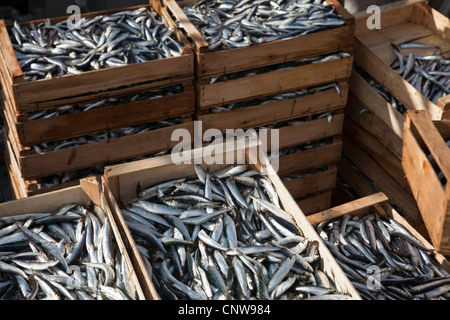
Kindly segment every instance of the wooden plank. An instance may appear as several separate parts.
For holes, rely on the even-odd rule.
[[[286,187],[294,199],[302,197],[319,192],[330,191],[335,187],[337,174],[337,170],[336,166],[330,166],[326,171],[313,174],[306,175],[302,177],[293,179],[289,181],[283,181]]]
[[[427,156],[426,150],[430,150],[439,165],[447,165],[447,173],[448,171],[448,159],[445,158],[450,151],[439,132],[425,113],[416,111],[417,112],[408,112],[405,124],[403,156],[403,160],[402,164],[412,191],[433,244],[438,249],[449,248],[450,243],[449,241],[450,233],[448,233],[448,217],[450,214],[450,197],[448,191],[442,185]],[[449,183],[447,177],[447,188]],[[422,149],[425,145],[427,149]],[[442,172],[446,172],[445,168]]]
[[[344,118],[344,114],[339,114],[334,116],[331,125],[326,118],[319,119],[302,123],[279,128],[279,147],[280,149],[292,147],[298,145],[320,140],[342,134]],[[269,140],[271,135],[269,130],[268,135]]]
[[[355,169],[346,157],[343,157],[337,165],[338,171],[338,176],[351,188],[353,192],[355,192],[358,197],[364,197],[376,193],[377,191],[366,179],[361,173],[355,170]]]
[[[353,43],[353,26],[346,26],[287,40],[283,40],[256,45],[248,47],[216,52],[200,53],[196,54],[198,66],[197,74],[202,77],[210,76],[214,76],[247,70],[258,67],[263,67],[285,62],[308,58],[323,55],[330,54],[344,48],[351,48]]]
[[[180,25],[180,27],[184,29],[189,36],[194,42],[198,51],[202,52],[207,49],[208,49],[209,45],[208,43],[201,34],[194,26],[191,22],[190,24],[188,17],[185,14],[177,4],[176,2],[172,1],[164,1],[164,6],[167,6],[168,11],[172,13],[176,17]],[[161,14],[162,11],[161,6],[162,2],[155,0],[151,0],[152,5],[153,5],[157,12]]]
[[[297,201],[297,203],[300,208],[306,216],[326,209],[331,207],[331,202],[332,192],[328,191],[315,196],[312,196],[308,198],[301,200]]]
[[[406,117],[400,113],[375,90],[357,71],[353,70],[352,72],[352,76],[349,81],[350,89],[352,93],[362,105],[383,121],[400,139],[403,135],[403,124]]]
[[[317,168],[336,163],[340,160],[342,153],[342,142],[340,141],[335,143],[305,151],[279,157],[279,169],[278,173],[281,177],[298,172],[304,171],[304,170]]]
[[[97,91],[112,89],[137,83],[152,81],[168,77],[187,76],[193,75],[193,55],[183,55],[185,56],[174,57],[124,66],[90,71],[81,74],[67,75],[58,78],[41,80],[21,83],[13,86],[14,94],[16,102],[20,110],[20,106],[39,101],[53,100],[69,96],[69,97]]]
[[[178,141],[171,141],[171,135],[174,129],[185,129],[191,132],[191,137],[193,130],[193,122],[181,124],[158,129],[133,135],[122,137],[108,141],[97,142],[79,146],[63,149],[42,154],[33,154],[19,159],[20,166],[23,176],[27,179],[41,177],[94,166],[101,164],[124,160],[172,149],[172,148],[180,143]]]
[[[414,111],[416,112],[408,112],[407,118],[409,117],[415,128],[423,140],[428,149],[435,159],[439,167],[443,173],[447,180],[450,180],[450,150],[446,144],[444,140],[436,128],[430,120],[427,115],[422,112]]]
[[[392,126],[396,127],[401,124],[395,120],[393,120],[390,127],[364,105],[351,93],[349,95],[348,104],[346,108],[346,116],[352,118],[354,121],[359,123],[363,128],[369,132],[379,140],[382,141],[386,148],[387,148],[399,157],[401,157],[403,145],[402,138],[397,135],[392,129]],[[403,127],[402,123],[401,127]]]
[[[348,203],[346,203],[314,214],[307,217],[310,223],[314,226],[323,221],[326,221],[338,218],[346,214],[359,215],[363,215],[368,213],[368,209],[376,204],[384,204],[388,201],[388,197],[384,193],[380,192]]]
[[[381,12],[381,28],[387,28],[403,23],[409,22],[414,2],[421,1],[426,1],[424,0],[407,0],[405,1],[398,1],[386,5],[380,6]],[[371,33],[376,33],[380,30],[376,29],[369,29],[367,26],[367,20],[373,13],[368,14],[365,10],[354,14],[355,18],[355,35],[358,36]]]
[[[10,39],[4,20],[0,20],[0,43],[2,43],[1,47],[2,57],[4,62],[8,69],[8,75],[12,81],[13,80],[18,81],[19,78],[23,77],[23,73],[18,62],[12,45]]]
[[[351,139],[344,135],[343,140],[343,154],[352,162],[371,180],[388,196],[391,201],[399,207],[409,218],[413,226],[420,224],[422,220],[414,198],[409,194],[388,174],[370,157],[359,148]]]
[[[401,158],[397,156],[389,150],[375,137],[365,130],[356,122],[350,118],[346,118],[344,124],[344,133],[348,136],[369,156],[406,191],[410,194],[410,190],[401,162]]]
[[[228,129],[236,129],[240,128],[245,129],[257,127],[314,114],[322,113],[333,110],[336,110],[344,107],[346,103],[348,94],[348,85],[341,81],[342,96],[334,89],[332,89],[301,97],[294,99],[287,99],[271,103],[264,104],[246,107],[230,111],[213,113],[198,116],[198,120],[202,122],[204,130],[215,128],[224,132]]]
[[[269,72],[237,79],[205,85],[198,85],[198,103],[200,108],[205,108],[237,102],[268,95],[292,91],[313,86],[346,79],[351,76],[352,57],[348,57],[332,61],[295,67],[283,70]]]
[[[20,122],[16,125],[20,143],[25,146],[30,146],[44,142],[61,140],[86,135],[98,132],[142,124],[162,120],[173,118],[188,114],[193,114],[195,109],[193,92],[184,92],[178,94],[147,100],[134,102],[102,108],[85,112],[67,114],[51,118]]]

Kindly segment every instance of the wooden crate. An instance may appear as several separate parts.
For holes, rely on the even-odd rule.
[[[434,104],[424,96],[389,66],[390,62],[396,57],[390,43],[399,44],[412,41],[430,44],[440,48],[441,54],[447,55],[450,49],[450,20],[435,10],[426,5],[426,0],[421,2],[409,3],[398,2],[398,4],[390,5],[380,12],[381,29],[368,30],[366,23],[369,15],[358,16],[356,20],[354,51],[356,63],[383,85],[408,108],[416,110],[426,110],[433,120],[449,118],[450,95],[441,98]]]
[[[426,247],[434,251],[436,248],[431,244],[396,211],[389,203],[389,198],[384,193],[380,192],[364,197],[360,198],[350,202],[307,216],[307,218],[312,225],[316,226],[321,222],[338,218],[346,214],[353,216],[364,216],[371,213],[377,213],[386,218],[391,218],[393,219],[404,227]],[[446,272],[450,272],[450,264],[443,255],[437,252],[434,252],[434,257],[437,262]]]
[[[450,138],[450,120],[432,121],[424,111],[408,111],[404,129],[404,138],[403,159],[402,164],[415,199],[419,208],[433,244],[439,251],[446,255],[450,254],[450,178],[450,150],[445,141]],[[429,157],[430,154],[435,159],[436,165],[442,173],[445,178],[442,182],[438,179],[438,174],[433,167],[433,163]]]
[[[117,89],[113,95],[106,93],[96,96],[96,100],[86,101],[84,96],[73,98],[74,103],[79,104],[92,103],[112,98],[120,98],[159,89],[164,89],[179,86],[180,92],[170,95],[110,106],[84,112],[65,114],[58,116],[33,120],[29,119],[30,113],[17,114],[15,111],[14,100],[9,97],[7,92],[2,92],[2,100],[5,107],[4,113],[10,128],[14,133],[23,148],[42,143],[73,138],[104,131],[143,124],[155,121],[179,117],[192,117],[195,112],[195,94],[193,84],[193,77],[184,77],[186,78],[173,79],[155,82],[145,86],[136,86],[122,90],[120,95]]]
[[[31,148],[22,146],[19,141],[13,130],[9,127],[9,123],[4,124],[13,151],[16,157],[18,166],[23,178],[28,180],[91,167],[98,165],[126,160],[145,155],[169,150],[180,143],[177,141],[172,141],[171,135],[174,130],[179,129],[184,129],[193,132],[193,122],[191,117],[183,117],[180,124],[165,127],[135,134],[121,137],[107,141],[95,142],[38,154],[31,154]]]
[[[192,42],[195,50],[196,74],[197,78],[211,77],[272,65],[279,63],[307,58],[340,51],[351,50],[353,45],[354,27],[354,19],[337,0],[327,0],[346,21],[344,26],[307,35],[241,48],[216,52],[210,52],[208,43],[197,29],[189,20],[181,8],[190,7],[199,2],[198,0],[179,1],[171,0],[152,0],[152,4],[158,12],[166,9]]]
[[[26,112],[53,108],[57,105],[73,104],[73,97],[87,95],[87,99],[100,96],[106,91],[111,95],[115,89],[120,93],[124,86],[141,85],[156,81],[194,76],[194,55],[191,47],[174,22],[166,14],[164,17],[166,24],[174,30],[177,38],[184,46],[183,55],[163,59],[117,67],[91,71],[73,75],[67,75],[51,79],[46,79],[30,82],[24,81],[24,76],[15,55],[8,31],[10,26],[6,26],[3,20],[0,21],[0,70],[3,88],[11,98],[16,113]],[[134,10],[144,7],[152,9],[150,5],[139,6],[82,14],[81,17],[94,17],[100,15],[106,15],[125,10]],[[67,19],[68,17],[49,19],[53,24]],[[31,21],[37,25],[45,20]]]
[[[413,195],[409,193],[387,172],[367,153],[356,143],[355,143],[351,137],[344,133],[343,138],[343,155],[350,161],[366,176],[383,192],[388,196],[391,201],[407,215],[408,221],[413,227],[416,227],[423,224],[423,221]]]
[[[5,141],[5,165],[7,169],[13,193],[14,199],[21,199],[29,197],[40,194],[56,191],[70,187],[75,186],[81,184],[79,179],[66,182],[54,186],[48,187],[42,187],[36,179],[25,179],[22,175],[15,155],[10,142],[6,136]]]
[[[197,106],[198,110],[208,109],[213,107],[293,90],[340,80],[349,79],[353,58],[352,53],[354,29],[354,19],[343,7],[338,1],[328,0],[347,21],[344,26],[307,35],[242,48],[213,52],[209,52],[209,45],[200,33],[180,8],[192,6],[199,1],[151,0],[158,13],[166,9],[193,43],[196,61],[195,66],[197,98]],[[336,53],[342,51],[347,52],[351,56],[335,61],[331,61],[294,67],[289,69],[270,72],[214,83],[210,83],[210,79],[222,75],[228,75],[238,72],[251,70],[328,54]]]
[[[136,187],[139,182],[143,187],[153,185],[161,182],[183,177],[195,177],[195,171],[192,164],[188,163],[177,165],[172,162],[170,155],[117,166],[107,167],[104,172],[111,194],[106,195],[108,202],[113,209],[114,214],[117,224],[119,225],[134,264],[136,272],[148,299],[158,300],[159,296],[147,272],[141,256],[137,249],[132,236],[120,211],[119,205],[123,205],[136,198]],[[319,241],[319,251],[321,259],[320,268],[327,274],[338,281],[343,291],[356,299],[360,298],[353,286],[349,283],[348,278],[343,276],[342,271],[318,235],[309,223],[305,216],[280,179],[266,157],[260,155],[252,146],[227,148],[222,146],[223,152],[215,153],[222,159],[237,158],[245,153],[245,163],[249,164],[250,169],[262,170],[261,163],[265,163],[266,171],[280,198],[280,202],[285,210],[293,217],[300,231],[309,239]],[[190,152],[192,163],[201,163],[212,172],[228,165],[215,164],[206,167],[202,159],[197,155],[203,155],[204,149],[195,149]]]
[[[13,216],[32,212],[35,213],[41,213],[54,212],[58,210],[63,206],[70,203],[76,203],[82,205],[86,205],[92,203],[102,208],[107,215],[110,222],[113,235],[113,239],[120,253],[124,256],[126,265],[130,275],[129,280],[137,291],[139,300],[145,300],[144,292],[139,282],[129,255],[124,244],[123,238],[113,217],[112,212],[105,197],[107,190],[107,185],[101,181],[102,177],[82,180],[80,185],[41,195],[34,196],[26,199],[14,200],[0,204],[0,217]]]

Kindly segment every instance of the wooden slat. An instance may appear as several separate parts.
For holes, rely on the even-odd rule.
[[[336,163],[340,160],[342,153],[342,142],[339,142],[305,151],[280,157],[279,162],[279,169],[278,173],[281,177],[298,172],[304,171],[304,170],[317,168]]]
[[[344,114],[338,114],[333,117],[331,125],[326,118],[323,118],[307,122],[279,128],[279,147],[280,149],[292,147],[298,145],[331,137],[342,134],[343,130]],[[267,134],[270,140],[270,130]]]
[[[409,194],[388,174],[370,157],[359,148],[351,139],[344,135],[343,140],[343,154],[352,162],[371,180],[388,196],[391,201],[399,207],[409,218],[413,226],[422,223],[421,217],[415,201],[412,195]]]
[[[352,167],[352,165],[346,157],[343,157],[337,166],[338,170],[338,175],[352,190],[358,197],[364,197],[376,193],[377,191],[361,174]]]
[[[193,74],[193,55],[186,55],[184,56],[174,57],[119,67],[90,71],[81,74],[67,75],[58,78],[41,80],[21,83],[13,86],[16,102],[19,106],[38,101],[54,100],[60,98],[79,95],[95,91],[99,91],[111,89],[143,82],[152,81],[167,77],[188,76]]]
[[[349,95],[348,104],[346,108],[346,116],[351,118],[362,126],[366,130],[379,140],[382,141],[386,148],[387,148],[399,157],[401,157],[403,145],[402,138],[397,135],[389,126],[371,111],[364,105],[351,93]],[[398,122],[393,121],[392,125],[397,126]]]
[[[168,127],[114,139],[110,141],[98,142],[88,144],[49,152],[44,154],[34,154],[24,157],[19,160],[22,173],[25,179],[36,178],[95,166],[101,164],[119,161],[172,149],[172,148],[180,143],[176,141],[171,141],[171,135],[174,129],[185,129],[189,131],[192,137],[193,126],[192,122]],[[185,144],[189,143],[182,141]]]
[[[344,48],[351,48],[353,43],[353,26],[342,27],[287,40],[283,40],[242,48],[217,52],[199,53],[197,56],[198,67],[197,74],[203,77],[210,76],[216,76],[222,74],[226,74],[272,65],[279,63],[314,57],[320,55],[330,54]]]
[[[401,139],[403,135],[403,124],[406,117],[399,112],[376,91],[357,71],[353,70],[352,72],[352,76],[349,81],[351,93],[356,97],[361,104],[379,118]]]
[[[440,250],[450,248],[450,233],[448,229],[448,216],[450,216],[450,197],[448,193],[441,184],[436,173],[422,147],[424,145],[430,150],[439,165],[447,165],[447,169],[442,172],[448,172],[448,159],[446,158],[450,152],[442,137],[424,112],[414,111],[416,112],[408,112],[405,124],[403,156],[403,160],[402,164],[415,199],[420,210],[432,242],[435,247]],[[449,183],[447,178],[447,188]]]
[[[20,81],[19,78],[23,77],[23,73],[17,60],[14,50],[10,41],[10,38],[4,20],[0,20],[0,43],[2,43],[1,48],[2,57],[4,62],[8,69],[8,75],[12,81]]]
[[[258,127],[287,120],[298,118],[309,115],[322,113],[333,110],[336,110],[344,107],[347,100],[348,86],[343,81],[341,84],[342,95],[339,95],[335,89],[332,89],[294,99],[288,99],[276,102],[242,108],[230,111],[213,113],[198,116],[198,120],[201,121],[204,129],[216,128],[224,132],[228,129],[245,129]]]
[[[309,216],[307,217],[310,223],[314,226],[323,221],[326,221],[338,218],[346,214],[359,215],[368,213],[367,209],[372,206],[376,204],[382,204],[388,201],[388,197],[384,193],[380,192],[366,197],[325,210]]]
[[[212,84],[198,86],[198,102],[200,108],[205,108],[232,103],[268,95],[291,91],[340,80],[348,79],[351,74],[351,69],[352,57],[348,57],[332,61],[295,67],[284,70],[275,71]]]
[[[44,142],[61,140],[90,134],[107,130],[110,130],[178,117],[184,115],[194,113],[194,92],[185,92],[155,99],[140,101],[97,109],[79,113],[68,114],[50,118],[22,122],[17,124],[17,129],[19,136],[20,143],[25,146],[29,146]]]
[[[297,201],[298,206],[300,207],[304,214],[308,216],[309,215],[326,209],[331,207],[331,203],[332,193],[331,191],[328,191],[315,196],[312,196],[308,198]]]
[[[286,187],[294,199],[298,198],[319,192],[330,191],[335,187],[337,174],[337,170],[336,166],[330,166],[326,171],[308,175],[288,181],[283,181]]]
[[[418,132],[423,139],[425,144],[436,161],[439,167],[443,173],[447,180],[450,180],[450,150],[446,144],[444,140],[436,128],[425,113],[416,111],[414,112],[408,112],[407,118],[409,116],[414,127]]]
[[[346,118],[344,124],[344,133],[348,136],[367,154],[406,191],[410,194],[410,190],[401,162],[401,158],[397,156],[389,150],[375,137],[365,130],[356,122],[350,118]]]

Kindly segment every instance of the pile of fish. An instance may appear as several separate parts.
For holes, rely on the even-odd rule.
[[[113,237],[110,223],[105,213],[101,208],[94,205],[83,206],[71,203],[60,208],[57,212],[43,213],[27,213],[14,216],[0,217],[0,300],[133,300],[137,299],[136,289],[129,280],[130,270],[126,267],[124,258],[117,248]]]
[[[172,95],[183,92],[183,89],[181,85],[176,85],[170,87],[153,90],[120,97],[114,97],[97,101],[76,105],[68,105],[49,110],[43,110],[32,112],[28,114],[28,120],[34,120],[51,118],[67,114],[80,113],[107,107],[127,104],[140,101],[156,99],[159,98]]]
[[[313,64],[321,63],[329,61],[337,60],[350,57],[350,54],[346,52],[340,52],[327,55],[320,56],[294,61],[281,63],[264,67],[227,74],[223,74],[219,76],[215,77],[211,77],[210,84],[225,81],[242,78],[265,73],[279,71],[292,68],[306,65]]]
[[[358,69],[358,73],[372,86],[372,88],[376,90],[381,97],[385,99],[388,103],[390,103],[392,107],[398,111],[403,115],[406,115],[408,108],[402,103],[393,95],[392,96],[391,92],[378,82],[366,72],[362,69]]]
[[[72,25],[66,20],[53,24],[48,19],[36,26],[32,23],[19,25],[16,21],[9,31],[11,40],[18,60],[26,81],[33,81],[58,77],[68,74],[78,74],[86,71],[121,66],[181,55],[184,46],[176,38],[172,29],[168,28],[163,19],[153,9],[141,8],[134,11],[123,11],[108,15],[101,15],[91,18],[81,18]]]
[[[50,142],[47,142],[32,146],[31,150],[33,154],[40,154],[63,149],[73,147],[99,142],[108,141],[122,137],[143,133],[149,131],[176,125],[183,123],[181,118],[175,118],[173,119],[161,120],[135,126],[103,131],[104,132],[97,133],[79,137]]]
[[[425,246],[402,225],[392,218],[388,217],[383,217],[374,212],[363,216],[352,216],[348,214],[333,220],[322,222],[315,227],[317,231],[362,298],[368,300],[428,300],[433,299],[446,300],[450,298],[450,276],[440,265],[434,257],[434,252]]]
[[[195,176],[167,181],[146,188],[138,187],[137,197],[122,208],[122,213],[159,295],[163,299],[190,299],[194,300],[221,299],[351,299],[342,293],[338,284],[319,269],[319,258],[318,243],[302,236],[292,217],[281,208],[280,199],[270,180],[265,176],[245,165],[233,165],[212,173],[195,164]]]
[[[427,98],[435,104],[440,97],[450,94],[450,59],[442,55],[438,48],[432,45],[412,42],[398,45],[392,44],[396,57],[390,64],[400,75]],[[435,52],[430,55],[416,55],[411,51],[406,59],[402,50],[407,49],[430,49]]]
[[[193,6],[182,8],[191,23],[197,28],[208,43],[210,51],[215,51],[246,47],[252,45],[305,35],[341,26],[347,22],[335,10],[331,4],[322,0],[275,0],[271,1],[229,0],[202,0]]]

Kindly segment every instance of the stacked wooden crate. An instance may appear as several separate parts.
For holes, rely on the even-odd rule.
[[[432,121],[426,112],[422,111],[408,111],[404,131],[403,159],[402,164],[414,197],[421,213],[432,242],[436,249],[446,256],[450,255],[450,137],[450,120]]]
[[[0,64],[2,88],[2,103],[4,107],[6,142],[6,157],[17,198],[51,190],[40,188],[39,180],[68,172],[77,172],[83,169],[127,160],[168,150],[178,142],[171,141],[171,134],[174,129],[181,128],[192,131],[192,119],[195,109],[195,93],[193,85],[194,73],[194,57],[190,46],[171,20],[166,18],[165,24],[174,30],[176,38],[184,47],[181,55],[173,57],[91,71],[35,81],[26,81],[15,55],[8,31],[8,27],[0,20]],[[107,135],[115,129],[131,128],[156,122],[169,120],[175,123],[138,133],[74,146],[46,152],[35,151],[35,146],[48,143],[92,135],[101,132]],[[40,111],[55,110],[59,107],[66,106],[84,105],[110,99],[117,99],[159,90],[171,89],[175,87],[179,88],[174,95],[151,93],[143,100],[129,101],[97,109],[82,112],[58,115],[47,119],[33,119],[32,114]],[[81,17],[93,17],[112,14],[116,12],[137,10],[143,7],[153,10],[149,5],[85,14]],[[56,189],[79,183],[76,179],[66,184],[57,185]],[[53,24],[68,18],[64,17],[50,20]],[[36,26],[43,21],[32,21]]]
[[[377,189],[383,191],[394,205],[407,215],[409,223],[414,227],[423,230],[423,220],[406,178],[402,165],[403,128],[406,110],[426,110],[431,119],[438,120],[449,117],[450,95],[444,96],[434,103],[428,99],[390,66],[396,56],[391,44],[398,45],[411,42],[434,45],[444,56],[450,51],[450,20],[429,7],[423,2],[409,4],[391,5],[381,12],[382,29],[369,30],[366,23],[368,16],[357,16],[355,34],[355,66],[350,82],[350,90],[344,128],[344,141],[343,154],[347,162],[342,162],[342,175],[345,181],[346,172],[351,172],[348,165],[354,165],[363,174],[374,183]],[[403,110],[387,100],[372,86],[375,82],[400,102],[403,106]],[[417,54],[428,54],[422,49],[404,49],[406,59],[411,51]]]
[[[347,102],[348,86],[353,60],[354,18],[336,1],[330,0],[336,10],[347,22],[342,26],[306,35],[229,50],[211,51],[208,43],[200,32],[189,20],[181,8],[194,6],[199,1],[182,1],[166,0],[161,3],[155,0],[155,7],[159,5],[161,9],[167,9],[193,44],[195,52],[196,120],[201,121],[203,130],[217,129],[225,133],[227,129],[242,129],[279,128],[280,151],[304,145],[311,148],[307,151],[286,155],[280,158],[280,176],[290,180],[286,182],[289,190],[300,203],[304,212],[309,213],[329,207],[336,177],[336,164],[341,156],[342,140],[343,111]],[[329,85],[322,91],[266,103],[274,96]],[[277,66],[304,61],[308,59],[340,54],[346,53],[338,59],[331,59],[316,63],[307,63],[276,70]],[[240,72],[252,72],[258,71],[250,76],[235,76]],[[318,118],[326,113],[330,113],[330,118]],[[327,139],[327,145],[320,144]],[[240,107],[228,108],[232,105]],[[304,121],[309,118],[313,121]]]

